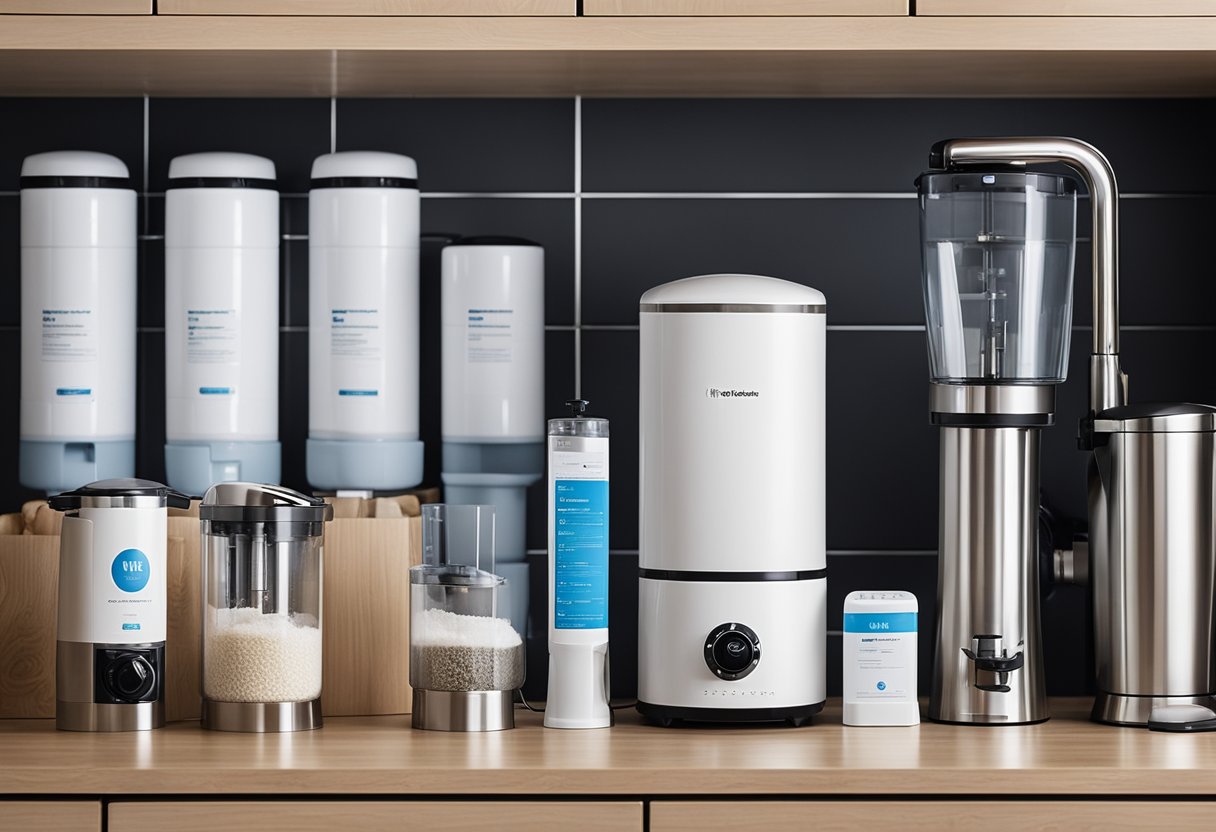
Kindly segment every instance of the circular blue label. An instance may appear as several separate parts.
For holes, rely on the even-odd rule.
[[[887,687],[884,681],[879,681],[877,684],[877,689],[880,691],[885,691],[886,687]]]
[[[122,591],[130,593],[137,592],[145,588],[149,580],[150,574],[150,565],[147,556],[141,551],[137,549],[126,549],[119,553],[114,560],[111,568],[112,578],[116,586]]]

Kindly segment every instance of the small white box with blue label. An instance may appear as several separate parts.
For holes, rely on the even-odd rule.
[[[847,596],[844,603],[843,664],[843,723],[854,726],[908,726],[920,724],[920,715],[917,694],[917,640],[918,604],[915,595],[905,591],[854,591]]]

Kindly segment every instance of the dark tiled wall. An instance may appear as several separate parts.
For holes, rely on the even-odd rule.
[[[814,285],[829,296],[828,403],[829,687],[839,692],[840,603],[851,589],[897,587],[914,590],[922,602],[922,682],[927,681],[935,601],[937,496],[936,435],[928,423],[914,180],[933,141],[950,135],[1067,134],[1087,139],[1108,153],[1121,183],[1124,359],[1134,398],[1216,401],[1216,291],[1205,245],[1216,210],[1216,168],[1195,163],[1216,140],[1216,106],[1207,101],[499,100],[6,100],[0,101],[0,217],[0,350],[13,357],[8,404],[0,416],[0,508],[10,511],[32,495],[17,486],[18,215],[17,178],[21,157],[43,150],[78,148],[112,152],[125,160],[141,187],[139,474],[163,478],[163,191],[169,158],[188,151],[231,150],[265,154],[277,163],[283,196],[281,424],[286,484],[304,489],[303,443],[307,430],[307,180],[311,160],[331,148],[395,150],[418,158],[423,198],[423,432],[428,445],[427,480],[438,481],[438,254],[445,235],[494,233],[531,237],[547,251],[547,398],[551,412],[578,390],[613,421],[613,662],[615,694],[630,697],[635,687],[637,499],[637,298],[646,288],[679,277],[719,270],[764,273]],[[1081,244],[1070,380],[1059,392],[1058,423],[1043,436],[1043,492],[1064,517],[1085,518],[1084,455],[1074,449],[1075,424],[1083,411],[1090,317],[1089,254]],[[1057,586],[1043,605],[1050,690],[1080,694],[1087,684],[1085,591]],[[528,695],[543,696],[545,671],[543,606],[535,605]],[[528,541],[537,553],[544,548],[543,490],[533,492]],[[534,597],[544,597],[543,556],[535,554]]]

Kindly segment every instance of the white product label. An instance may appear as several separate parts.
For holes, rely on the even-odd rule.
[[[510,363],[513,358],[513,339],[514,309],[468,309],[466,317],[466,361],[471,364],[494,363]]]
[[[583,451],[573,452],[553,451],[550,456],[551,476],[556,479],[605,479],[607,472],[607,454],[602,452],[587,452]]]
[[[844,642],[846,661],[853,665],[846,669],[846,697],[850,702],[899,700],[915,699],[917,612],[856,613],[847,611],[844,615]]]
[[[98,336],[95,310],[90,306],[72,307],[44,308],[41,314],[42,329],[41,338],[41,355],[43,360],[72,362],[96,359]]]
[[[331,356],[335,358],[379,360],[382,356],[383,336],[381,328],[380,310],[373,308],[344,308],[331,310]]]
[[[240,342],[239,315],[235,309],[187,309],[186,314],[186,355],[188,364],[233,364],[238,362]]]

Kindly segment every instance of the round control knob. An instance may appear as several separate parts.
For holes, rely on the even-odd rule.
[[[104,676],[105,687],[114,699],[136,702],[145,700],[156,687],[156,671],[148,660],[139,654],[127,653],[115,657],[106,669]]]
[[[735,681],[745,677],[753,671],[760,661],[761,651],[760,641],[755,632],[748,627],[738,623],[730,622],[718,626],[706,637],[704,652],[707,666],[718,678],[728,681]]]

